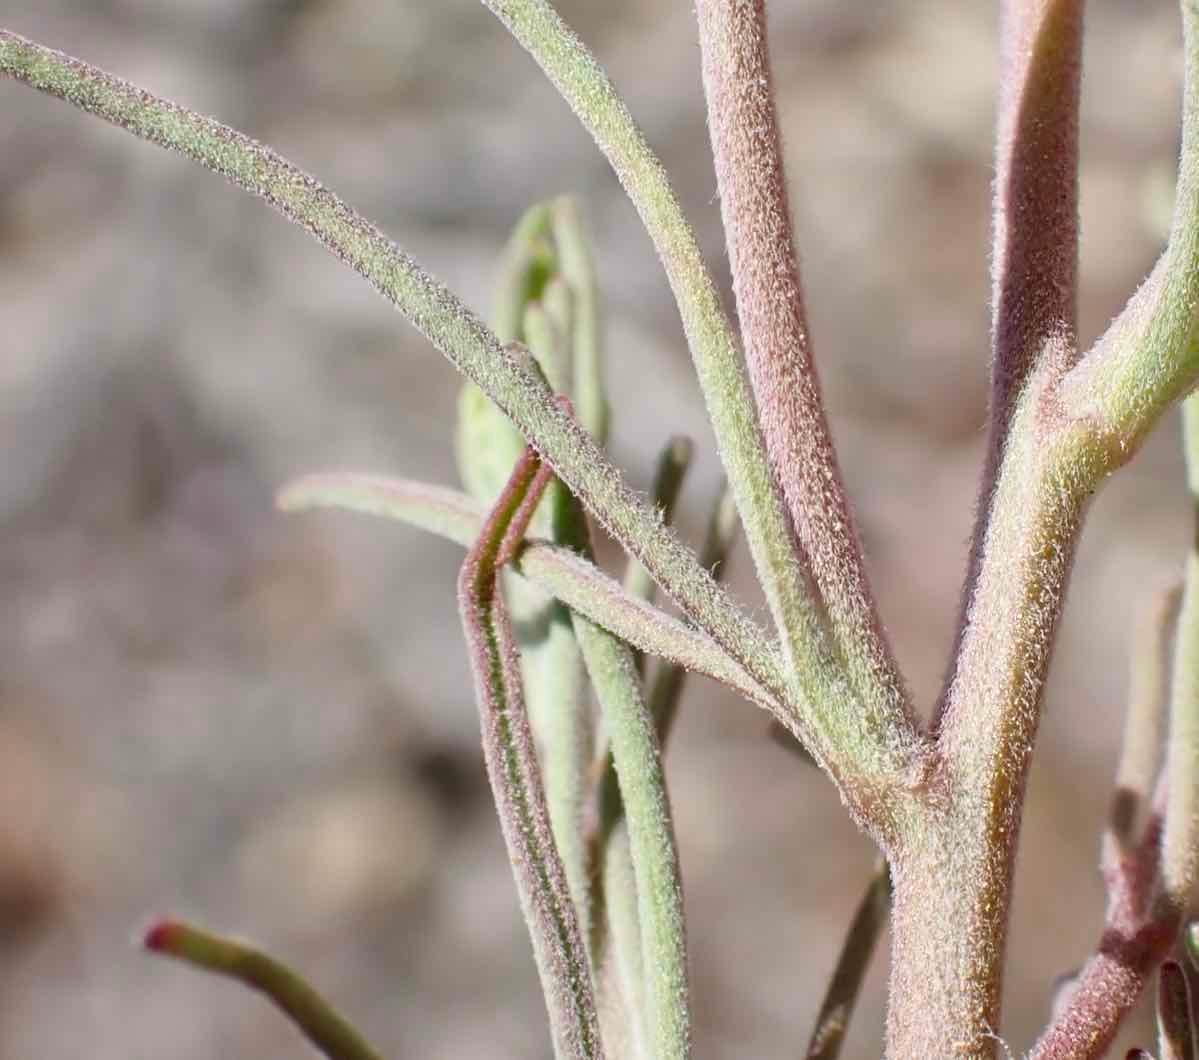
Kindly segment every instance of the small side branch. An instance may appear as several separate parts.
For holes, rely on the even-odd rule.
[[[993,210],[992,347],[989,434],[950,679],[975,595],[996,496],[998,479],[1018,400],[1038,367],[1064,373],[1077,359],[1076,322],[1078,239],[1078,121],[1084,0],[1006,0],[1003,5],[1001,90],[996,145],[996,174]],[[933,717],[937,728],[947,704],[944,695]]]
[[[1162,856],[1164,898],[1181,914],[1188,908],[1199,871],[1199,397],[1192,396],[1184,404],[1184,444],[1189,492],[1196,531],[1188,557],[1175,646],[1171,693],[1170,736],[1167,752],[1168,794]]]
[[[1160,961],[1165,957],[1176,938],[1180,920],[1176,909],[1153,898],[1158,878],[1162,821],[1159,806],[1134,849],[1125,850],[1110,836],[1105,843],[1103,873],[1109,897],[1104,929],[1094,955],[1086,962],[1072,989],[1068,1002],[1030,1052],[1027,1060],[1093,1060],[1104,1055],[1118,1033],[1121,1024],[1139,1000]]]
[[[890,875],[886,863],[880,860],[855,913],[825,997],[822,1003],[806,1055],[806,1060],[838,1060],[867,969],[889,914],[891,896]]]
[[[784,704],[769,689],[782,683],[779,660],[768,652],[760,656],[754,671],[767,675],[769,685],[760,682],[705,633],[646,602],[627,594],[620,584],[573,550],[537,539],[524,541],[513,561],[513,568],[545,591],[644,653],[653,654],[721,682],[781,720],[789,716]],[[307,475],[281,489],[276,502],[285,511],[336,508],[397,520],[467,546],[477,539],[483,524],[483,513],[476,501],[456,490],[407,479],[333,472]]]
[[[899,759],[911,752],[916,726],[876,608],[830,434],[810,348],[788,204],[766,36],[765,0],[698,0],[697,9],[710,130],[741,333],[773,475],[780,485],[795,534],[797,577],[813,579],[820,612],[827,612],[835,644],[867,715],[862,725],[880,733]],[[812,634],[789,646],[794,668],[811,668]]]
[[[236,980],[266,996],[292,1021],[310,1043],[329,1060],[382,1060],[380,1056],[334,1008],[331,1004],[295,972],[274,958],[241,942],[215,935],[180,921],[167,920],[154,925],[145,935],[143,944],[148,951],[171,957],[211,973]]]
[[[1086,1060],[1103,1055],[1176,937],[1183,908],[1161,889],[1163,833],[1180,832],[1180,824],[1166,795],[1167,780],[1159,778],[1152,808],[1143,824],[1138,822],[1156,775],[1160,776],[1161,743],[1166,697],[1164,662],[1178,593],[1164,594],[1145,615],[1134,639],[1131,685],[1122,747],[1108,827],[1103,843],[1102,870],[1109,897],[1104,930],[1094,955],[1086,963],[1064,1008],[1033,1049],[1028,1060]],[[1193,834],[1195,824],[1182,822],[1182,834]],[[1177,710],[1177,689],[1171,695],[1171,713]]]
[[[1035,365],[1050,357],[1068,360],[1074,357],[1078,244],[1078,121],[1084,0],[1008,0],[1003,6],[1003,46],[993,233],[993,354],[991,408],[992,450],[1001,450],[1015,402]]]
[[[1180,0],[1185,68],[1182,108],[1182,146],[1169,244],[1151,273],[1093,349],[1062,382],[1064,410],[1074,418],[1088,420],[1103,450],[1107,471],[1130,459],[1163,412],[1199,383],[1199,4],[1194,0]]]
[[[753,396],[741,366],[735,334],[660,160],[655,156],[612,83],[589,50],[557,14],[549,0],[483,0],[539,64],[605,154],[637,210],[661,258],[677,303],[728,479],[736,499],[749,549],[787,655],[790,683],[785,696],[793,712],[788,728],[798,731],[847,796],[851,811],[867,827],[879,828],[877,801],[864,792],[866,778],[881,787],[907,786],[915,759],[914,728],[894,719],[891,706],[868,720],[855,707],[857,691],[847,678],[845,662],[823,630],[819,604],[796,557],[788,516],[766,453]],[[658,583],[674,595],[657,570],[646,564]]]

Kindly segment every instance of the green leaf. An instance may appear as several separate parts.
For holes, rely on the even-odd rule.
[[[506,347],[444,286],[319,183],[269,149],[246,136],[131,85],[82,62],[0,30],[0,73],[63,99],[142,138],[185,155],[260,197],[313,235],[394,304],[465,374],[502,408],[570,488],[628,551],[637,557],[687,613],[782,702],[787,697],[775,654],[762,630],[715,583],[647,505],[637,497],[595,442],[562,407],[516,349]]]
[[[535,540],[524,543],[513,563],[517,570],[556,598],[645,653],[657,655],[722,682],[782,720],[788,716],[785,708],[711,637],[650,605],[629,596],[618,583],[570,549]],[[307,475],[283,488],[276,501],[285,512],[331,507],[395,519],[467,546],[475,539],[482,524],[482,511],[474,501],[457,491],[403,479],[345,473]]]

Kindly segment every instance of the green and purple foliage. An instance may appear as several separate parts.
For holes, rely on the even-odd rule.
[[[727,477],[702,550],[693,552],[669,528],[670,511],[692,453],[686,438],[666,445],[652,502],[636,494],[604,452],[610,400],[603,386],[598,288],[577,207],[566,198],[533,207],[513,232],[490,328],[378,230],[305,173],[252,139],[66,56],[0,30],[0,72],[198,161],[301,224],[396,306],[466,377],[457,440],[465,492],[403,480],[323,473],[289,485],[278,498],[286,510],[331,506],[396,518],[467,546],[458,593],[482,723],[484,755],[537,961],[557,1056],[686,1058],[692,1049],[681,877],[662,757],[687,669],[714,677],[766,712],[834,782],[851,816],[882,854],[853,921],[806,1052],[812,1060],[836,1057],[866,968],[890,913],[891,981],[885,1052],[893,1060],[996,1057],[1012,882],[1026,784],[1056,632],[1087,504],[1104,480],[1132,457],[1164,412],[1199,386],[1199,3],[1181,0],[1185,69],[1181,160],[1170,240],[1157,266],[1093,348],[1081,350],[1076,335],[1078,122],[1083,0],[1005,0],[993,223],[993,313],[989,438],[959,620],[943,691],[926,722],[912,699],[880,619],[830,433],[808,328],[787,197],[762,0],[699,0],[696,10],[712,145],[737,312],[735,329],[662,167],[597,61],[545,0],[483,0],[535,59],[608,158],[654,243],[671,284]],[[1194,1057],[1194,1019],[1187,973],[1170,950],[1196,945],[1189,919],[1199,864],[1199,553],[1189,555],[1182,590],[1163,599],[1136,642],[1124,745],[1102,858],[1109,908],[1095,948],[1029,1055],[1037,1060],[1100,1057],[1158,969],[1159,1058]],[[254,951],[174,923],[153,929],[146,946],[243,981],[273,998],[329,1057],[375,1055],[296,975]],[[717,581],[739,523],[774,626],[768,632]],[[601,524],[631,556],[623,583],[595,565],[587,516]],[[1184,415],[1190,493],[1199,500],[1199,405],[1190,397]],[[658,587],[679,607],[679,618],[654,605]]]

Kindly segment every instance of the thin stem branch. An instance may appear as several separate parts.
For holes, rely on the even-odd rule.
[[[607,863],[617,845],[627,841],[622,835],[625,810],[614,755],[610,749],[600,757],[603,767],[596,786],[594,833],[589,841],[591,866],[589,874],[602,900],[607,891],[609,873]],[[660,753],[664,753],[673,726],[685,680],[686,670],[675,663],[662,659],[654,673],[647,701],[648,710],[653,723]],[[705,565],[718,578],[722,576],[723,563],[734,540],[738,523],[736,509],[726,488],[722,490],[712,513],[700,556]]]
[[[888,918],[891,896],[889,869],[884,861],[880,859],[856,911],[847,934],[835,969],[820,1009],[806,1055],[806,1060],[838,1060],[856,1002],[878,940]]]
[[[869,773],[876,784],[907,784],[911,759],[894,751],[898,741],[890,724],[868,729],[847,705],[852,699],[840,661],[824,646],[818,608],[792,550],[792,532],[764,450],[753,398],[741,368],[734,332],[662,165],[647,144],[624,102],[594,57],[545,0],[484,0],[547,74],[608,159],[637,210],[661,258],[677,302],[718,445],[739,510],[753,560],[782,640],[794,684],[788,699],[797,712],[788,727],[799,730],[839,783]],[[865,793],[845,790],[853,813],[865,822],[878,807]],[[646,565],[658,582],[667,588],[657,571]]]
[[[579,616],[575,628],[590,677],[600,703],[616,769],[635,879],[648,1007],[648,1030],[652,1055],[663,1060],[680,1060],[690,1055],[690,1021],[681,876],[661,757],[652,717],[644,701],[630,650],[608,632]]]
[[[331,1060],[381,1060],[381,1055],[338,1013],[334,1007],[300,976],[285,965],[266,954],[241,942],[215,935],[180,921],[167,920],[157,923],[145,934],[143,944],[147,950],[177,959],[208,972],[236,980],[266,996],[290,1019],[313,1046]]]
[[[1094,1060],[1106,1054],[1122,1023],[1141,996],[1159,962],[1165,957],[1177,934],[1181,916],[1171,902],[1163,902],[1159,892],[1165,784],[1159,781],[1152,812],[1143,830],[1121,836],[1111,829],[1102,844],[1101,870],[1107,891],[1107,906],[1103,931],[1094,954],[1088,959],[1072,987],[1069,998],[1028,1055],[1028,1060]],[[1150,706],[1130,702],[1129,710]]]
[[[1104,451],[1108,471],[1129,460],[1163,412],[1199,383],[1199,4],[1194,0],[1180,0],[1185,67],[1182,109],[1182,146],[1169,244],[1151,273],[1093,349],[1062,382],[1063,411],[1076,418],[1088,420]]]
[[[1035,366],[1048,358],[1074,358],[1078,248],[1078,126],[1084,0],[1007,0],[1003,5],[1001,90],[998,121],[993,244],[993,353],[991,407],[992,450],[1001,451],[1016,401]]]
[[[1095,955],[1086,964],[1068,1005],[1031,1052],[1029,1060],[1091,1060],[1102,1055],[1147,985],[1154,969],[1168,952],[1189,904],[1199,866],[1199,556],[1194,543],[1187,558],[1187,575],[1175,634],[1174,671],[1170,686],[1170,720],[1163,782],[1159,781],[1153,814],[1142,835],[1135,828],[1137,806],[1144,803],[1158,760],[1165,681],[1162,658],[1172,616],[1178,607],[1177,590],[1163,595],[1138,632],[1134,647],[1133,678],[1109,835],[1104,844],[1104,875],[1109,891],[1105,931]],[[1184,405],[1184,442],[1192,503],[1199,506],[1199,408],[1194,397]]]
[[[789,716],[775,696],[708,635],[645,602],[629,596],[621,585],[573,550],[536,539],[524,542],[513,562],[513,568],[575,611],[584,615],[644,653],[656,655],[722,682],[781,720]],[[331,507],[395,519],[467,546],[477,538],[484,520],[479,504],[458,491],[405,479],[334,472],[306,476],[286,486],[277,496],[277,503],[286,512]],[[778,657],[763,655],[754,669],[778,676]]]
[[[811,355],[788,203],[766,36],[765,0],[698,0],[697,10],[711,138],[741,333],[772,471],[780,485],[797,539],[797,562],[806,577],[812,578],[830,622],[837,651],[845,661],[865,715],[853,739],[858,746],[870,747],[865,731],[880,737],[898,762],[910,757],[916,741],[916,723],[875,605],[824,410],[816,369]],[[793,647],[795,667],[809,668],[820,635],[814,627]],[[830,704],[830,710],[849,713],[846,704]]]
[[[725,483],[716,498],[709,515],[705,536],[699,554],[701,564],[719,581],[724,577],[728,556],[736,540],[740,525],[735,503]],[[668,660],[661,660],[657,665],[652,676],[648,698],[649,708],[654,719],[660,745],[665,749],[672,731],[685,681],[686,669]]]
[[[1163,896],[1181,913],[1189,907],[1199,871],[1199,398],[1191,397],[1184,404],[1184,435],[1183,444],[1195,532],[1187,559],[1185,579],[1176,635],[1170,706],[1170,737],[1167,748],[1168,793],[1162,853]]]
[[[485,761],[525,916],[530,928],[558,1057],[597,1058],[603,1057],[588,956],[563,866],[554,839],[535,746],[523,699],[517,651],[498,582],[498,569],[513,556],[551,473],[529,448],[514,470],[474,546],[468,552],[459,577],[459,601],[481,717]]]
[[[553,393],[534,373],[519,350],[503,346],[458,299],[376,229],[308,175],[251,138],[133,86],[80,61],[0,29],[0,76],[12,77],[115,124],[148,141],[183,154],[258,196],[307,230],[401,310],[423,334],[508,414],[574,493],[631,554],[635,555],[682,608],[783,701],[788,691],[757,664],[771,654],[764,633],[699,566],[696,558],[662,523],[659,516],[633,492],[590,435],[555,402]],[[734,401],[721,406],[722,414],[743,418],[743,407]]]
[[[947,685],[952,682],[960,644],[974,597],[1003,458],[1017,403],[1035,369],[1048,365],[1065,372],[1077,359],[1076,322],[1078,239],[1078,121],[1084,0],[1005,0],[1002,9],[1001,87],[996,146],[996,177],[993,209],[992,346],[989,435],[966,579]],[[938,729],[947,700],[943,695],[934,713],[933,728]]]

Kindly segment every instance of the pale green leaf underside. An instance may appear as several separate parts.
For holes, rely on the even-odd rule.
[[[516,559],[516,569],[567,606],[597,623],[634,647],[720,681],[782,719],[785,713],[775,699],[707,635],[628,593],[617,581],[571,550],[536,539],[527,541]],[[284,488],[278,495],[278,506],[288,511],[322,508],[337,508],[395,519],[469,547],[477,537],[483,524],[483,508],[460,491],[409,480],[360,474],[330,473],[302,477]]]

